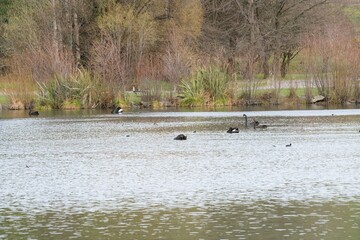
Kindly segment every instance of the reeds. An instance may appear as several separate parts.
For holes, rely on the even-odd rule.
[[[228,90],[229,77],[225,71],[218,67],[209,67],[207,68],[198,70],[193,74],[189,80],[183,80],[180,86],[182,90],[183,94],[183,98],[181,102],[184,105],[190,106],[205,105],[210,105],[225,104]]]
[[[98,108],[108,106],[110,105],[114,98],[113,91],[99,80],[98,78],[91,76],[89,72],[79,70],[76,74],[65,77],[57,76],[45,83],[38,82],[38,86],[40,90],[38,97],[39,104],[44,107],[48,107],[54,109],[63,109],[86,108]]]
[[[29,74],[20,75],[18,74],[8,74],[8,75],[1,77],[1,83],[2,87],[1,94],[3,94],[7,100],[8,108],[12,110],[17,110],[29,108],[33,103],[36,91],[36,85]]]
[[[358,67],[360,63],[360,46],[357,40],[352,39],[350,34],[346,35],[346,28],[335,27],[330,28],[319,36],[308,36],[305,40],[308,49],[305,50],[305,56],[304,61],[306,64],[308,73],[311,77],[319,95],[323,95],[329,102],[336,103],[343,103],[353,98],[358,99],[359,97],[359,86],[358,77],[360,74],[360,70]],[[313,87],[309,82],[306,87]]]

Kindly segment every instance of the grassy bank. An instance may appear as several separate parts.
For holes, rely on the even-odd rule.
[[[116,104],[126,108],[150,108],[157,109],[180,106],[194,107],[215,106],[262,105],[285,104],[289,105],[306,104],[310,103],[312,98],[320,93],[315,84],[310,84],[300,79],[305,75],[296,73],[280,81],[257,79],[250,82],[233,78],[220,68],[216,67],[209,67],[194,72],[188,79],[184,79],[179,85],[173,86],[168,83],[155,82],[144,85],[146,89],[134,91],[125,90],[118,86],[106,84],[99,78],[91,75],[85,71],[79,71],[75,74],[65,77],[55,76],[47,82],[35,82],[29,77],[21,77],[12,75],[7,78],[1,78],[0,85],[0,103],[3,108],[14,109],[25,109],[31,107],[39,109],[80,109],[109,108]],[[351,96],[351,89],[349,89],[347,97],[343,101],[360,100]],[[336,92],[336,88],[329,88],[329,93]],[[339,103],[328,97],[327,102]]]
[[[256,105],[288,104],[286,105],[304,104],[308,104],[308,91],[310,91],[312,96],[318,95],[315,88],[310,89],[302,88],[283,88],[276,92],[271,89],[259,89],[255,91],[251,104],[244,98],[245,94],[241,89],[233,92],[230,98],[224,97],[217,101],[213,102],[201,97],[189,99],[184,97],[183,92],[171,91],[164,91],[160,93],[151,90],[134,92],[128,91],[111,95],[109,92],[106,92],[106,97],[100,95],[92,97],[88,93],[79,97],[75,97],[76,95],[68,93],[68,98],[61,98],[52,96],[47,99],[49,93],[39,92],[35,91],[28,102],[35,108],[40,109],[79,109],[102,108],[108,108],[114,105],[120,105],[126,108],[145,108],[160,109],[168,107],[184,106],[193,107],[216,106]],[[24,109],[30,107],[30,105],[24,105],[19,108],[19,103],[26,102],[25,100],[18,100],[14,103],[14,96],[20,96],[23,94],[0,94],[0,103],[3,108],[14,109]],[[53,88],[52,95],[56,92]],[[11,104],[16,104],[16,108]],[[82,91],[78,90],[78,93]]]

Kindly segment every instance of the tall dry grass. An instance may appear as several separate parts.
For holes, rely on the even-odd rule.
[[[30,74],[8,74],[0,78],[0,82],[2,87],[0,94],[4,95],[8,101],[8,109],[14,110],[27,109],[33,105],[36,94],[36,85],[32,78]]]
[[[307,73],[310,77],[319,94],[325,96],[328,101],[335,103],[343,103],[353,98],[358,99],[359,97],[359,83],[358,78],[360,75],[360,68],[358,67],[360,64],[360,44],[346,27],[340,25],[327,28],[327,30],[316,35],[307,36],[304,40],[306,48],[304,56],[304,62],[306,66]],[[312,85],[308,83],[308,88]]]

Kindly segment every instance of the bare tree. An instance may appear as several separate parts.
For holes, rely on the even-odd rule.
[[[268,1],[250,0],[228,0],[224,1],[214,0],[203,0],[206,11],[204,29],[207,35],[212,35],[211,40],[215,40],[228,49],[230,62],[234,62],[233,59],[237,57],[246,56],[248,59],[243,73],[246,79],[251,79],[254,72],[254,64],[260,62],[262,66],[265,77],[269,76],[269,61],[271,57],[281,60],[281,65],[282,75],[286,74],[287,68],[290,62],[299,50],[299,36],[304,32],[308,31],[310,27],[321,23],[322,14],[314,14],[314,11],[327,3],[327,0],[272,0]]]
[[[354,40],[356,35],[352,25],[339,11],[338,14],[329,19],[325,27],[315,33],[305,35],[303,39],[304,45],[304,60],[306,69],[319,93],[324,96],[329,100],[338,103],[342,103],[346,101],[351,97],[358,100],[359,94],[359,85],[358,80],[360,73],[358,66],[360,58],[358,42]]]

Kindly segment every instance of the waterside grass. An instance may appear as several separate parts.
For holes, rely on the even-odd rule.
[[[36,84],[28,74],[24,75],[12,74],[0,77],[0,104],[7,105],[9,109],[16,110],[25,109],[30,107],[34,99],[36,90]]]
[[[196,107],[248,105],[301,104],[309,104],[313,97],[320,94],[318,88],[314,85],[296,80],[293,84],[290,80],[281,80],[280,88],[274,88],[272,82],[268,80],[257,80],[256,87],[253,92],[251,102],[246,97],[246,86],[250,83],[232,78],[220,68],[213,67],[199,70],[188,79],[182,81],[180,87],[173,87],[158,83],[153,86],[150,83],[140,91],[126,91],[106,85],[98,78],[91,76],[87,71],[80,71],[70,76],[64,77],[55,76],[49,81],[35,83],[30,77],[22,78],[13,76],[4,80],[0,81],[0,103],[2,108],[17,109],[23,109],[33,107],[40,109],[75,109],[108,108],[114,105],[119,105],[126,108],[142,107],[156,109],[179,106]],[[360,91],[355,85],[351,91]],[[329,102],[336,98],[328,98]],[[341,99],[340,103],[346,101]]]
[[[190,79],[182,81],[180,87],[183,94],[181,102],[182,105],[190,106],[199,105],[209,105],[209,103],[215,104],[225,104],[229,91],[228,82],[229,84],[229,77],[227,73],[218,67],[207,67],[209,68],[200,69],[193,74]]]
[[[91,76],[88,72],[79,70],[76,74],[66,77],[55,76],[54,78],[49,81],[44,83],[38,82],[39,93],[37,99],[38,106],[54,109],[68,109],[91,108],[101,108],[109,106],[114,98],[113,90],[102,84],[98,78]]]

